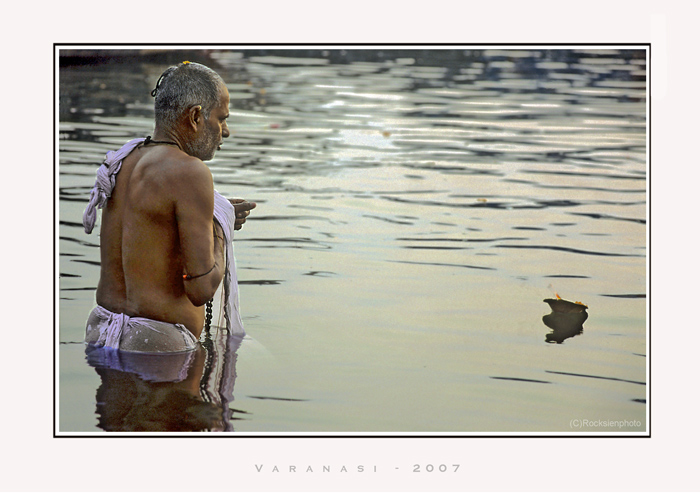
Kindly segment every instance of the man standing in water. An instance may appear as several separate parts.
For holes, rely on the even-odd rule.
[[[103,208],[100,238],[101,256],[101,273],[96,295],[97,306],[89,316],[85,342],[126,350],[150,352],[176,352],[194,349],[205,322],[205,303],[213,297],[220,283],[225,279],[227,296],[232,294],[232,304],[242,332],[237,309],[237,289],[231,244],[233,229],[239,229],[255,204],[236,199],[228,201],[214,190],[211,172],[203,161],[212,159],[229,132],[226,121],[229,115],[229,93],[221,77],[204,65],[186,62],[165,70],[152,93],[155,98],[155,126],[153,137],[133,140],[116,152],[110,152],[99,170],[84,219],[85,230],[90,234],[95,222],[97,206]]]

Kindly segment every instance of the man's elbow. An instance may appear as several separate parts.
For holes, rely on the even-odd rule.
[[[211,295],[199,293],[188,293],[187,296],[190,301],[195,307],[199,307],[205,305],[209,300],[213,298],[214,294],[213,292]]]
[[[185,288],[185,292],[189,300],[194,306],[199,307],[204,305],[213,298],[221,282],[222,274],[215,274],[215,277],[210,277],[208,281],[203,279],[195,279],[196,283],[186,284]]]

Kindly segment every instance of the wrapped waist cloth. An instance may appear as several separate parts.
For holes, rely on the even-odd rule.
[[[186,352],[194,350],[197,346],[198,340],[183,324],[173,324],[141,317],[131,317],[125,314],[114,313],[103,307],[98,305],[91,312],[87,322],[85,342],[94,346],[110,348],[133,352]]]
[[[107,369],[136,375],[145,382],[181,382],[186,379],[196,357],[196,351],[182,352],[132,352],[117,350],[105,346],[88,345],[85,352],[88,364],[97,369]]]

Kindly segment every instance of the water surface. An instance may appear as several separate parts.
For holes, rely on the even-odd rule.
[[[216,406],[232,409],[227,427],[241,433],[611,433],[644,432],[647,426],[646,246],[647,194],[646,52],[584,48],[572,50],[235,50],[192,52],[186,59],[212,65],[226,80],[231,96],[230,137],[210,165],[218,191],[257,202],[258,207],[235,238],[243,317],[249,338],[227,359],[230,385]],[[163,69],[182,60],[155,61],[134,55],[126,61],[104,59],[100,64],[63,66],[60,70],[58,211],[60,293],[59,306],[59,432],[99,432],[104,376],[87,362],[82,340],[99,273],[99,229],[87,236],[79,223],[96,170],[106,151],[152,132],[152,88]],[[554,293],[589,306],[582,333],[557,336],[543,321]],[[135,372],[122,371],[132,388],[151,389]],[[226,350],[204,352],[223,360]],[[206,402],[206,383],[196,399]],[[575,419],[594,425],[576,426]]]

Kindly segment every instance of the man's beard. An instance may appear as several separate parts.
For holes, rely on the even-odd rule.
[[[207,128],[206,131],[205,136],[195,143],[190,143],[186,145],[186,152],[190,155],[200,159],[200,160],[205,161],[213,159],[219,145],[219,139],[212,129]]]

